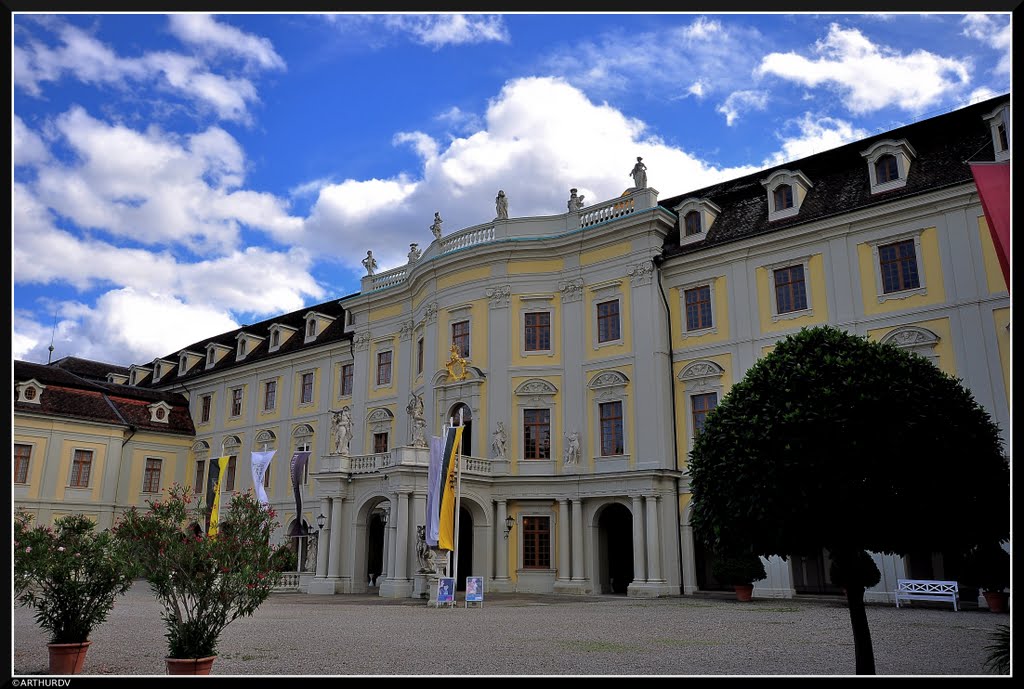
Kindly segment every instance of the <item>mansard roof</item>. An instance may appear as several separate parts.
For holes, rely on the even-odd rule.
[[[983,116],[1010,98],[1007,94],[928,119],[917,122],[802,159],[790,161],[741,177],[659,201],[659,205],[670,211],[689,197],[705,198],[719,206],[721,211],[701,241],[680,246],[678,222],[675,231],[665,238],[663,258],[700,251],[706,248],[753,237],[902,198],[973,182],[973,177],[967,161],[993,160],[994,154],[991,130]],[[887,139],[907,140],[918,154],[906,185],[886,192],[872,194],[867,163],[861,152],[876,142]],[[800,170],[812,183],[797,215],[769,222],[768,197],[761,181],[781,169]]]

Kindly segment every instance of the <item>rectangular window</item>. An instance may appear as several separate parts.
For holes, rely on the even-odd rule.
[[[206,423],[210,421],[210,415],[212,403],[212,395],[205,395],[202,397],[201,408],[201,423]]]
[[[895,156],[891,155],[884,155],[876,161],[875,165],[876,175],[876,183],[879,184],[895,180],[899,178],[898,164]]]
[[[28,474],[32,447],[26,444],[14,444],[14,464],[13,479],[14,483],[27,483]]]
[[[280,345],[280,330],[273,330],[271,337],[271,347],[276,348]]]
[[[235,486],[236,464],[236,456],[231,456],[228,462],[226,472],[224,479],[224,490],[229,491],[233,491]]]
[[[142,491],[148,493],[155,493],[160,491],[160,480],[162,460],[154,458],[147,458],[146,461],[143,486]]]
[[[211,366],[214,362],[214,351],[213,349],[209,349],[207,355],[207,367]]]
[[[373,438],[373,448],[374,453],[384,453],[388,452],[388,433],[384,432],[385,433],[374,433]]]
[[[458,349],[460,357],[468,358],[470,354],[470,345],[469,320],[456,322],[452,324],[452,342]]]
[[[684,295],[686,314],[686,331],[692,331],[709,328],[713,326],[710,285],[705,285],[685,290]]]
[[[242,404],[242,388],[236,388],[232,390],[232,395],[231,416],[236,417],[241,414]]]
[[[531,517],[523,516],[523,567],[527,569],[550,568],[550,517]]]
[[[75,450],[71,474],[70,486],[77,488],[88,488],[89,482],[93,457],[93,452],[89,450]]]
[[[798,265],[775,270],[774,273],[777,313],[780,314],[807,309],[807,303],[803,265]]]
[[[601,456],[622,455],[624,451],[622,407],[621,400],[616,402],[603,403],[599,404],[601,431]]]
[[[265,384],[264,407],[264,411],[273,411],[276,407],[276,381],[267,381]]]
[[[391,384],[392,368],[392,351],[378,352],[377,361],[377,386],[387,386]]]
[[[205,460],[197,460],[194,487],[194,493],[198,495],[202,493],[204,488],[205,464]]]
[[[878,247],[878,251],[883,289],[883,293],[888,293],[920,287],[920,282],[917,263],[915,243],[913,239],[902,241]]]
[[[617,299],[610,301],[604,302],[597,304],[598,332],[598,343],[620,340],[619,303]]]
[[[303,373],[301,379],[301,392],[300,403],[305,404],[311,403],[313,400],[313,388],[314,374],[311,372],[307,373]]]
[[[525,459],[550,459],[550,411],[546,409],[525,409],[524,414],[524,434],[523,439]]]
[[[703,428],[707,414],[717,406],[717,392],[692,395],[691,400],[694,434],[699,433]]]
[[[525,313],[525,351],[550,351],[550,312]]]
[[[792,186],[783,184],[777,187],[774,192],[774,203],[775,211],[785,210],[793,206],[793,201]]]
[[[354,369],[353,364],[344,364],[341,368],[341,395],[344,396],[352,395],[353,387],[353,375]]]
[[[265,473],[263,479],[263,484],[265,488],[269,488],[270,486],[271,466],[268,465]]]
[[[316,320],[310,319],[307,326],[307,336],[312,337],[316,335]]]
[[[423,372],[424,362],[424,338],[419,338],[417,342],[417,374],[421,374]]]

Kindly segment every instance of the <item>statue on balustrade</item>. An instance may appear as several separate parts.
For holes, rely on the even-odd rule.
[[[499,190],[496,200],[496,210],[497,214],[495,219],[508,219],[508,199],[503,190]]]
[[[570,196],[567,203],[569,213],[578,212],[583,207],[584,197],[583,195],[577,196],[577,189],[573,187],[570,191]]]
[[[410,250],[407,257],[410,264],[414,263],[420,259],[422,255],[422,251],[418,247],[418,243],[410,243]]]
[[[349,447],[352,436],[352,421],[350,409],[347,405],[341,410],[336,412],[332,412],[332,421],[331,436],[333,440],[333,454],[345,456],[349,456]]]
[[[642,161],[642,157],[638,156],[637,161],[630,173],[634,180],[634,186],[638,189],[643,189],[647,187],[647,179],[646,166]]]
[[[503,423],[498,421],[494,434],[494,438],[492,444],[492,451],[495,458],[500,459],[505,459],[507,450],[507,435]]]
[[[435,240],[439,240],[442,235],[442,225],[443,221],[439,214],[439,212],[435,212],[434,216],[434,220],[430,228]]]
[[[372,251],[368,250],[366,258],[362,259],[362,264],[367,271],[367,276],[373,276],[378,266],[376,259],[372,256]]]

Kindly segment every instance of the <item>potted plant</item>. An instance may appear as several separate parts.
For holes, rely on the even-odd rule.
[[[1006,590],[1010,584],[1010,556],[997,542],[975,547],[966,557],[963,577],[966,582],[981,589],[989,608],[993,612],[1005,612],[1008,607],[1009,594]]]
[[[131,588],[136,572],[135,567],[109,532],[97,532],[91,519],[80,514],[61,517],[55,520],[54,527],[31,526],[32,514],[20,508],[14,518],[14,548],[15,602],[35,608],[35,621],[49,634],[49,670],[51,674],[79,674],[83,668],[92,630],[107,618],[116,597]]]
[[[750,601],[752,597],[753,582],[766,578],[766,572],[760,557],[750,551],[737,551],[718,555],[712,566],[712,576],[723,584],[733,585],[738,601]]]
[[[137,559],[142,571],[162,605],[168,648],[166,663],[168,674],[209,674],[216,656],[219,637],[226,626],[236,618],[253,615],[280,579],[279,561],[270,542],[272,531],[277,525],[274,512],[261,504],[250,491],[233,494],[228,508],[222,511],[218,533],[208,537],[200,525],[205,523],[206,512],[193,504],[192,491],[175,483],[165,501],[150,501],[147,513],[132,507],[116,526],[117,535]]]

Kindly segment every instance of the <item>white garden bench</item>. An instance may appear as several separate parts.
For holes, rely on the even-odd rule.
[[[899,608],[901,600],[908,601],[919,600],[952,602],[955,611],[957,611],[959,598],[957,581],[927,580],[899,579],[895,597],[896,607]]]

